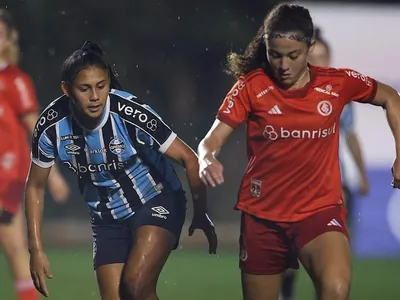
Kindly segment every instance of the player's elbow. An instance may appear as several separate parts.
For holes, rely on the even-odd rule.
[[[372,103],[381,107],[387,110],[396,109],[394,110],[400,109],[400,94],[396,90],[389,86],[381,83],[378,83],[377,91],[374,99]]]

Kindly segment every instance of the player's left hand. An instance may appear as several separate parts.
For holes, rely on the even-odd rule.
[[[192,236],[195,230],[198,229],[202,230],[206,236],[209,244],[209,254],[216,254],[218,243],[217,235],[215,229],[215,227],[213,223],[209,217],[207,213],[197,213],[195,212],[193,217],[192,222],[189,228],[189,236]]]
[[[395,188],[400,189],[400,159],[398,158],[397,157],[393,164],[392,169],[391,168],[393,178],[391,184],[393,188]]]

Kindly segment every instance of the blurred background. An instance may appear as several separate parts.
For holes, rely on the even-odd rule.
[[[0,7],[9,9],[15,19],[20,32],[21,68],[31,76],[42,109],[61,94],[60,85],[61,65],[66,57],[87,40],[100,43],[119,74],[124,89],[136,95],[155,109],[182,139],[195,149],[210,127],[220,103],[234,81],[222,72],[229,50],[242,51],[255,34],[267,12],[277,1],[250,0],[246,1],[218,0],[210,1],[156,0],[136,1],[124,0],[102,1],[0,0]],[[352,244],[354,255],[354,281],[351,299],[400,299],[400,193],[391,189],[391,165],[395,156],[393,140],[382,109],[356,103],[356,130],[359,135],[367,166],[371,188],[368,196],[356,198],[352,215]],[[237,258],[239,222],[239,213],[233,210],[240,181],[246,164],[244,130],[240,127],[220,154],[225,167],[226,184],[209,192],[209,211],[218,231],[221,251],[217,257],[208,257],[206,241],[200,233],[191,238],[183,231],[180,249],[174,252],[162,275],[159,287],[161,299],[241,299]],[[386,83],[399,90],[400,8],[399,1],[324,1],[298,2],[310,9],[315,24],[319,26],[332,49],[333,66],[352,68]],[[74,190],[68,202],[60,206],[46,197],[44,235],[55,279],[49,284],[53,299],[99,299],[92,270],[91,233],[87,209],[78,192],[75,176],[61,167]],[[12,286],[6,263],[0,252],[0,300],[12,300]],[[302,271],[298,281],[298,299],[313,299],[311,282]],[[353,187],[357,187],[358,175],[344,148],[347,175]],[[183,170],[176,168],[185,183]],[[187,222],[191,220],[191,210],[189,206]]]

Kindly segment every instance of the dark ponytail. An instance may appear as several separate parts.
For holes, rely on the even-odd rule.
[[[115,89],[122,90],[122,87],[117,79],[118,75],[113,69],[106,59],[105,54],[101,47],[97,44],[89,41],[86,41],[81,48],[73,52],[64,62],[62,68],[62,80],[70,85],[71,85],[76,77],[80,71],[90,66],[97,66],[103,69],[108,71],[110,78],[110,88]]]

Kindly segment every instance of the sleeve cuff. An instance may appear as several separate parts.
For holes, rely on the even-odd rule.
[[[172,131],[170,135],[167,139],[160,147],[159,150],[159,152],[164,153],[166,152],[173,142],[177,136],[177,134],[173,132]]]
[[[217,119],[226,124],[234,129],[236,128],[241,124],[239,123],[238,123],[231,119],[223,115],[218,114],[216,117]]]

